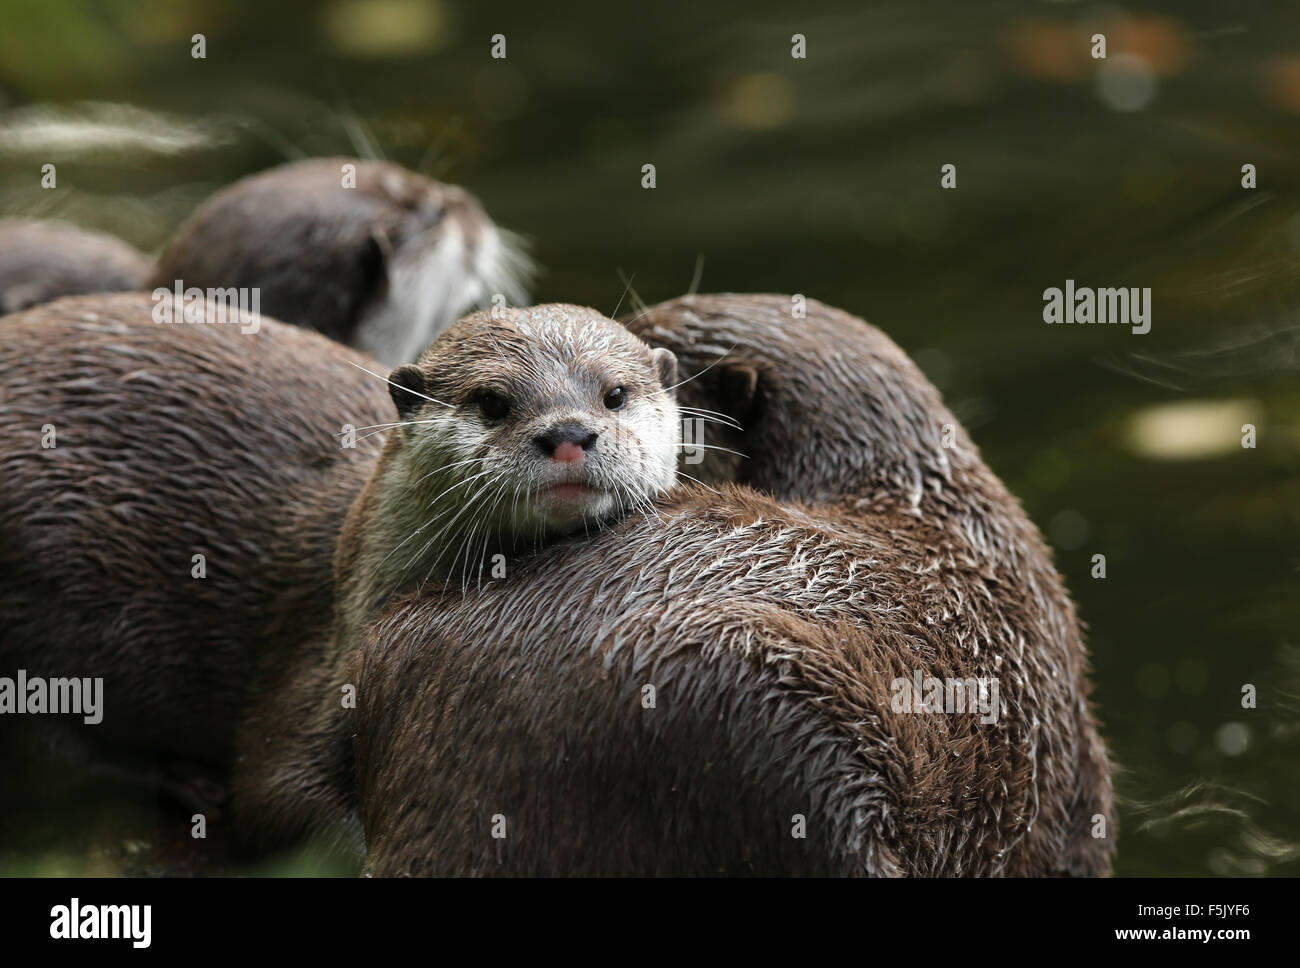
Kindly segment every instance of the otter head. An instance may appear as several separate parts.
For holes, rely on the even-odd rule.
[[[472,572],[494,550],[525,547],[551,537],[598,526],[626,511],[649,508],[651,499],[674,484],[679,427],[675,398],[676,358],[669,349],[652,349],[617,323],[590,309],[567,305],[546,305],[525,309],[475,313],[457,322],[433,343],[417,363],[398,367],[390,375],[391,392],[401,420],[400,454],[389,459],[397,473],[385,503],[418,532],[411,552],[430,573],[456,571],[459,557]]]
[[[456,186],[441,184],[394,164],[330,157],[290,163],[239,180],[212,196],[178,229],[160,259],[147,288],[236,288],[258,293],[260,312],[311,329],[363,350],[390,366],[408,361],[469,307],[485,304],[494,292],[521,303],[532,268],[516,237],[496,226],[473,196]]]
[[[626,325],[650,344],[673,349],[681,368],[680,408],[686,422],[682,452],[685,463],[699,463],[688,473],[710,483],[738,482],[782,499],[870,501],[916,509],[925,501],[930,514],[946,514],[951,506],[954,480],[966,480],[964,495],[990,478],[973,445],[925,375],[884,333],[848,313],[804,297],[751,294],[684,296],[637,313]]]

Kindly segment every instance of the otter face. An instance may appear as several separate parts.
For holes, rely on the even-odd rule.
[[[535,540],[598,525],[626,511],[648,508],[651,499],[674,484],[680,425],[674,395],[676,359],[670,350],[652,350],[618,324],[593,311],[565,304],[510,311],[495,321],[489,313],[476,313],[458,322],[432,345],[418,363],[397,368],[390,377],[394,401],[404,422],[404,462],[411,485],[440,522],[457,516],[484,543],[491,532]],[[448,537],[456,538],[461,529],[448,524]]]

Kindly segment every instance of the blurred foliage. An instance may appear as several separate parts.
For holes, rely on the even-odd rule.
[[[471,188],[501,224],[530,236],[545,275],[535,297],[615,307],[625,271],[647,303],[683,293],[703,257],[702,291],[799,291],[870,318],[916,355],[1050,539],[1091,631],[1099,708],[1118,763],[1123,807],[1117,873],[1300,873],[1300,724],[1296,575],[1300,530],[1300,272],[1300,38],[1293,4],[983,2],[566,4],[439,1],[0,0],[0,211],[63,216],[155,248],[206,194],[244,174],[302,155],[373,152]],[[1192,400],[1221,401],[1259,414],[1259,447],[1195,459],[1156,460],[1133,443],[1134,419],[1151,407]],[[1044,326],[1041,291],[1070,279],[1092,286],[1151,286],[1154,328],[1141,338],[1117,328]],[[48,126],[61,119],[105,126],[93,147],[57,143]],[[107,116],[97,102],[143,107],[148,118]],[[58,164],[59,190],[39,188],[39,167]],[[1108,35],[1108,61],[1088,56],[1093,32]],[[1260,708],[1240,709],[1242,684],[1258,685]],[[939,167],[956,164],[958,188],[940,190]],[[657,165],[657,189],[640,189],[640,167]],[[1108,556],[1108,578],[1089,577],[1094,553]],[[790,57],[791,34],[807,36],[807,59]],[[507,36],[508,58],[489,58],[494,33]],[[1258,166],[1259,188],[1241,188],[1244,163]],[[207,58],[190,57],[193,34],[206,35]],[[124,147],[114,124],[144,132]]]

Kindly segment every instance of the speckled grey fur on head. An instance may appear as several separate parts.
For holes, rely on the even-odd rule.
[[[398,368],[389,379],[401,423],[388,437],[374,472],[349,514],[339,541],[335,580],[340,593],[337,632],[341,643],[355,644],[364,626],[394,594],[421,584],[454,579],[463,588],[493,578],[493,562],[516,557],[556,537],[577,531],[595,531],[628,511],[643,510],[674,483],[679,431],[678,411],[671,388],[676,381],[675,359],[668,349],[652,349],[619,324],[588,308],[558,304],[471,314],[456,323],[428,348],[417,363]],[[555,426],[586,435],[582,460],[561,465],[551,459],[537,443]],[[548,484],[579,482],[588,495],[579,506],[554,508],[544,500]],[[507,407],[504,414],[491,420],[479,406],[486,394]],[[615,390],[622,394],[617,410],[606,407],[605,396]]]

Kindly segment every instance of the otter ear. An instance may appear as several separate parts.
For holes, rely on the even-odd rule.
[[[664,348],[657,348],[652,351],[653,358],[662,387],[668,392],[675,395],[675,388],[678,381],[678,368],[676,356],[671,350]]]
[[[754,367],[742,364],[728,366],[724,364],[719,368],[718,379],[720,409],[734,418],[737,423],[747,426],[756,404],[758,393],[758,372]]]
[[[388,378],[390,394],[401,419],[409,419],[419,408],[427,397],[423,372],[418,365],[406,364],[393,369]]]
[[[388,266],[393,253],[393,248],[386,235],[373,231],[364,238],[358,260],[359,288],[369,300],[381,298],[386,294],[389,282]]]

